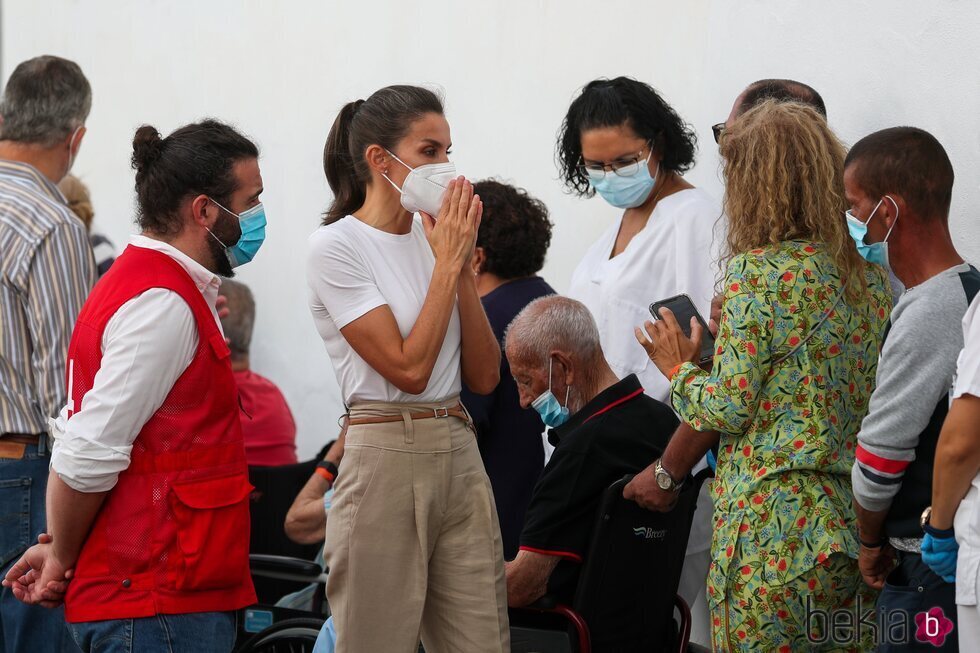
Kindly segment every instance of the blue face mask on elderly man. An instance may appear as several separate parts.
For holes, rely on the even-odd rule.
[[[570,412],[567,405],[570,391],[570,387],[566,387],[565,406],[561,405],[555,396],[552,391],[552,372],[553,356],[549,360],[549,388],[532,402],[531,406],[538,412],[546,426],[553,428],[560,426],[566,422],[570,416]]]

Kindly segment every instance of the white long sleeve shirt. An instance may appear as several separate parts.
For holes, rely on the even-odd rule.
[[[120,473],[128,468],[133,443],[145,424],[163,403],[177,380],[192,362],[198,345],[198,330],[191,310],[180,296],[171,290],[156,288],[146,291],[123,304],[108,322],[102,337],[102,361],[91,388],[69,421],[67,405],[51,423],[54,440],[51,467],[67,485],[81,492],[105,492],[113,488]],[[221,326],[215,307],[221,281],[219,277],[169,244],[142,236],[133,236],[129,244],[168,254],[186,270],[204,297],[220,330]]]

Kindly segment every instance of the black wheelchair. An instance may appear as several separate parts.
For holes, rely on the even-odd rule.
[[[255,488],[251,498],[250,566],[259,604],[247,608],[241,612],[235,653],[309,653],[329,612],[325,596],[326,569],[319,560],[323,543],[307,545],[296,544],[287,538],[283,526],[288,509],[324,455],[325,449],[314,459],[293,465],[270,467],[249,467],[249,480]],[[286,595],[303,590],[308,597],[299,607],[285,607],[276,604]]]
[[[677,652],[688,652],[691,626],[690,610],[683,599],[676,594],[699,491],[710,470],[704,470],[684,484],[673,511],[664,514],[648,511],[621,496],[632,475],[615,481],[603,494],[590,547],[584,563],[572,605],[563,605],[550,596],[545,596],[530,606],[511,610],[511,653]]]
[[[253,579],[266,579],[276,581],[289,581],[314,586],[309,610],[299,610],[262,602],[243,611],[235,653],[310,653],[329,612],[325,599],[326,570],[315,562],[280,556],[253,554],[249,557]]]
[[[701,649],[689,645],[690,611],[683,599],[676,594],[700,487],[711,472],[706,469],[686,482],[671,513],[652,513],[621,497],[630,475],[616,481],[605,491],[597,515],[596,526],[571,607],[546,596],[526,608],[511,609],[511,653],[543,653],[662,652],[693,653]],[[282,526],[290,504],[315,467],[316,460],[284,468],[252,468],[249,475],[260,496],[253,504],[253,546],[250,564],[260,603],[243,610],[235,653],[310,653],[330,610],[325,599],[326,567],[317,561],[319,545],[299,549],[285,537]],[[312,586],[309,603],[297,608],[275,605],[285,592]],[[255,551],[268,545],[274,551],[297,552],[293,557]],[[644,597],[639,604],[624,604],[624,597]]]

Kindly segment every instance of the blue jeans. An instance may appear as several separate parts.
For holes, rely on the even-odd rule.
[[[17,561],[26,549],[37,541],[38,534],[46,530],[45,497],[48,474],[49,454],[45,442],[38,445],[27,445],[22,459],[0,458],[0,575],[5,575],[10,566]],[[5,653],[43,653],[76,650],[65,628],[63,609],[49,609],[24,604],[17,600],[10,589],[3,587],[0,591],[0,652]]]
[[[887,577],[885,585],[878,598],[877,607],[879,622],[886,624],[881,629],[880,642],[877,649],[877,653],[909,653],[917,651],[925,653],[954,653],[959,650],[955,624],[957,620],[957,609],[955,601],[955,584],[946,582],[938,576],[923,562],[920,555],[898,551],[898,565]],[[941,609],[945,618],[953,621],[954,629],[945,639],[942,646],[916,640],[915,635],[919,628],[914,620],[917,615],[934,608]],[[907,624],[908,628],[901,628],[902,623]]]
[[[83,653],[196,653],[200,652],[229,653],[234,647],[236,636],[236,612],[208,612],[173,615],[160,615],[144,618],[111,620],[68,624],[76,643]]]

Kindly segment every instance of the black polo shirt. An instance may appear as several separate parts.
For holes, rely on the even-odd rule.
[[[601,497],[608,486],[625,475],[639,473],[661,455],[678,424],[677,418],[668,406],[644,394],[636,375],[631,375],[602,392],[575,414],[563,425],[552,430],[550,437],[556,448],[535,487],[521,537],[520,549],[561,557],[549,580],[548,593],[568,602],[573,598],[581,564],[590,544]]]

